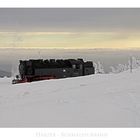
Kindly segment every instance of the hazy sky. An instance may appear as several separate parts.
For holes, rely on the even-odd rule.
[[[124,49],[129,48],[140,48],[140,9],[105,9],[101,8],[81,9],[70,9],[66,8],[62,9],[51,8],[37,9],[38,8],[32,9],[25,9],[27,8],[21,9],[22,8],[16,9],[12,9],[0,8],[0,48],[10,48],[14,47],[23,48],[120,48]]]

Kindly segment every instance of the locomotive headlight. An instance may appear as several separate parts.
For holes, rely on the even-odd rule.
[[[64,70],[63,68],[63,72],[66,72],[65,68]]]

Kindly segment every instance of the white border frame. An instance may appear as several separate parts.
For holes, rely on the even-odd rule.
[[[140,140],[140,128],[0,128],[0,139],[3,140],[12,140],[10,139],[19,140],[32,140],[45,139],[49,140],[49,139],[53,140],[57,139],[64,139],[62,140],[68,139],[91,140],[101,139],[114,140],[122,139],[131,140]],[[3,8],[115,8],[128,8],[132,7],[135,8],[139,8],[140,6],[140,1],[138,0],[109,0],[0,0],[0,7]]]
[[[140,6],[140,1],[138,0],[0,0],[0,7],[5,7],[22,8],[26,7],[31,8],[35,7],[34,8],[42,7],[47,8],[63,8],[61,7],[70,8],[79,8],[77,7],[84,8],[90,8],[97,7],[102,8],[104,7],[109,8],[120,7],[124,8],[125,7],[129,8],[131,7],[135,7],[139,8]]]

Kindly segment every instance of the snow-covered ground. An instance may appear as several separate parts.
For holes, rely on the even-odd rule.
[[[11,79],[5,78],[0,78],[0,127],[140,127],[140,69],[136,69],[133,73],[125,72],[118,74],[99,74],[81,77],[53,80],[43,81],[28,83],[13,85],[11,83]]]

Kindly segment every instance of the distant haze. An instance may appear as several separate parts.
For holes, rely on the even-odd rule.
[[[99,61],[103,64],[105,72],[109,72],[111,71],[110,66],[116,66],[119,64],[128,64],[128,60],[130,59],[130,56],[133,56],[137,58],[138,59],[140,59],[140,50],[114,50],[108,49],[110,50],[104,49],[89,49],[85,50],[79,49],[78,50],[74,49],[68,50],[70,49],[52,49],[54,50],[46,49],[1,49],[0,54],[0,70],[2,70],[8,72],[8,76],[10,71],[11,75],[13,71],[14,72],[18,73],[17,68],[18,68],[19,60],[38,59],[57,59],[82,58],[86,61],[88,60],[92,61],[96,63]],[[0,75],[1,77],[1,72]]]

